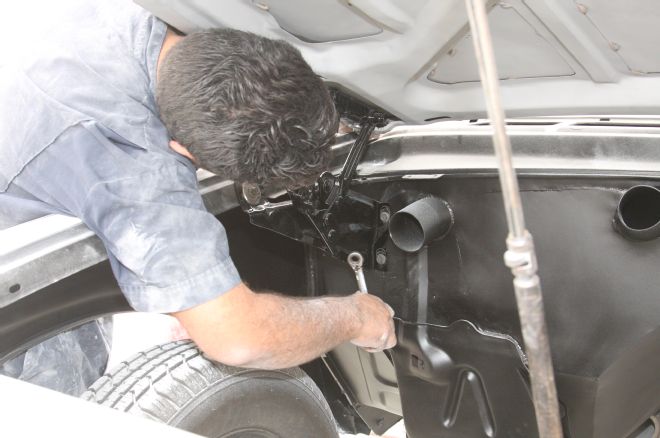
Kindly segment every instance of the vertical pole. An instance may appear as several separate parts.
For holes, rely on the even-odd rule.
[[[504,256],[506,265],[511,268],[514,278],[513,282],[524,343],[527,356],[534,404],[540,438],[562,438],[562,431],[555,382],[543,305],[540,282],[537,272],[537,263],[532,236],[526,229],[516,173],[513,167],[510,142],[505,127],[505,116],[500,102],[499,79],[496,69],[494,54],[484,0],[466,0],[466,4],[481,81],[486,100],[488,115],[494,131],[493,138],[495,151],[498,161],[500,182],[509,232],[507,239],[507,250]]]

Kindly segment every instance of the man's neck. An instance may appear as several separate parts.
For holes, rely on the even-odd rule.
[[[164,59],[171,48],[185,37],[177,34],[172,29],[168,28],[163,42],[157,62],[157,74],[156,78],[158,78],[158,72],[159,72]]]

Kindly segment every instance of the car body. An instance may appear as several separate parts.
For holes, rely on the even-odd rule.
[[[251,285],[299,295],[348,294],[356,290],[355,279],[344,258],[351,250],[363,253],[368,287],[396,311],[398,346],[389,353],[370,354],[345,344],[308,367],[342,425],[381,431],[403,417],[410,437],[537,437],[526,356],[509,272],[502,261],[507,231],[489,125],[471,48],[463,2],[284,1],[170,2],[142,0],[138,3],[184,33],[211,26],[228,26],[286,40],[297,46],[314,69],[328,81],[348,133],[337,138],[332,172],[304,192],[270,193],[267,188],[239,186],[202,170],[199,174],[200,189],[208,208],[227,227],[232,255],[242,275]],[[655,234],[641,236],[635,232],[657,227],[659,210],[660,124],[659,57],[653,56],[658,38],[654,23],[660,16],[660,7],[651,2],[545,1],[488,2],[505,109],[512,118],[507,121],[527,224],[535,239],[565,437],[606,438],[641,437],[653,430],[660,407],[659,240]],[[99,317],[130,310],[113,279],[100,241],[77,219],[50,216],[0,231],[3,247],[0,256],[0,363],[54,333]],[[416,251],[404,251],[392,241],[387,231],[391,216],[417,200],[430,197],[443,200],[451,211],[451,228]],[[332,206],[325,205],[328,181],[332,187],[362,130],[375,118],[374,131],[357,168]],[[336,209],[322,220],[323,207]]]
[[[106,425],[95,432],[95,436],[112,437],[124,434],[130,436],[148,436],[155,435],[174,438],[193,438],[199,436],[140,418],[129,416],[110,410],[18,380],[0,376],[0,385],[2,392],[0,399],[0,408],[5,412],[12,412],[12,415],[3,416],[3,432],[11,436],[27,437],[53,434],[53,431],[63,432],[70,437],[85,437],[100,424]],[[35,421],[35,413],[39,413],[39,421]]]

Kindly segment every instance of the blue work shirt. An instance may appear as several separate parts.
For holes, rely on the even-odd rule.
[[[218,220],[206,210],[198,191],[195,165],[168,147],[169,135],[158,114],[155,99],[157,61],[167,28],[165,24],[129,1],[52,1],[48,26],[26,30],[34,42],[15,59],[3,59],[0,74],[0,228],[49,213],[60,213],[77,216],[102,239],[119,286],[135,310],[167,313],[187,309],[208,301],[236,286],[240,278],[230,258],[225,230]]]

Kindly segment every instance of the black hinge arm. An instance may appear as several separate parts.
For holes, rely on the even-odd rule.
[[[350,150],[340,174],[335,180],[334,184],[325,202],[327,206],[327,211],[329,212],[339,196],[345,193],[346,186],[354,175],[357,167],[365,152],[374,129],[384,121],[383,117],[379,114],[375,114],[364,118],[361,123],[361,128],[355,141]]]

